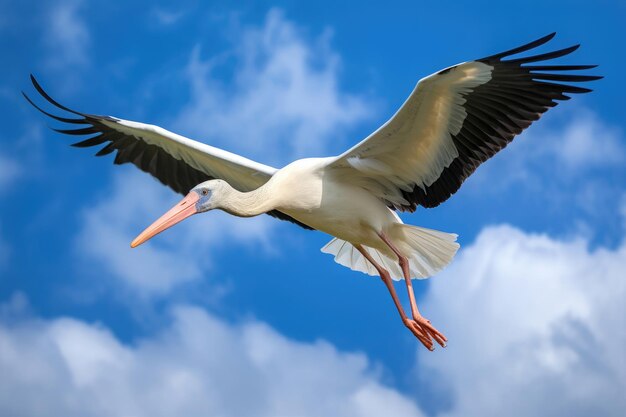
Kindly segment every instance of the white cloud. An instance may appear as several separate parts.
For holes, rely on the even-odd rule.
[[[187,70],[193,93],[192,99],[181,113],[175,128],[193,136],[202,137],[213,145],[228,144],[227,148],[275,162],[303,155],[323,152],[332,140],[337,140],[340,131],[361,120],[368,112],[365,102],[360,98],[344,94],[338,88],[339,57],[329,49],[327,36],[319,39],[317,45],[307,44],[294,24],[285,20],[279,11],[271,11],[262,28],[244,28],[233,51],[227,53],[235,56],[236,68],[231,85],[214,78],[211,72],[220,58],[206,62],[201,60],[199,48],[195,49]],[[182,223],[147,245],[132,250],[127,246],[134,236],[177,201],[170,191],[157,185],[144,174],[130,175],[128,171],[115,177],[112,195],[85,212],[84,225],[78,239],[79,253],[85,254],[130,287],[145,295],[163,295],[180,285],[199,279],[212,261],[210,250],[226,243],[261,245],[269,251],[271,234],[278,221],[267,216],[250,219],[238,219],[220,212],[201,215]]]
[[[591,250],[585,240],[558,241],[544,235],[527,234],[509,226],[486,228],[471,246],[463,250],[454,265],[433,280],[422,309],[450,339],[449,347],[433,355],[423,355],[418,373],[428,381],[433,373],[448,383],[454,397],[452,409],[445,415],[466,417],[490,415],[524,416],[537,415],[564,416],[621,416],[626,406],[624,394],[626,387],[626,304],[626,243],[613,250],[602,248]]]
[[[525,166],[527,170],[534,170],[541,164],[552,166],[552,171],[559,171],[562,176],[574,181],[584,180],[584,176],[594,170],[609,170],[623,167],[622,163],[626,158],[626,150],[623,132],[619,127],[608,123],[593,111],[582,107],[576,107],[565,114],[561,114],[547,122],[537,121],[538,125],[529,131],[526,138],[523,138],[513,157],[517,164]]]
[[[50,67],[63,70],[71,68],[82,67],[88,64],[88,48],[90,44],[90,34],[86,24],[80,15],[80,11],[82,4],[82,0],[64,0],[55,4],[51,7],[48,19],[48,27],[46,31],[44,41],[48,48],[49,52],[47,62]]]
[[[380,377],[363,354],[339,352],[327,342],[302,343],[287,339],[263,323],[251,322],[240,325],[231,325],[197,308],[179,307],[174,310],[172,324],[157,335],[127,344],[120,341],[105,327],[68,318],[51,320],[15,319],[9,324],[0,319],[0,414],[26,417],[43,415],[74,416],[170,416],[174,415],[273,416],[422,416],[421,412],[411,400],[381,383]]]
[[[592,170],[608,171],[622,169],[626,154],[624,136],[620,129],[604,122],[592,110],[577,108],[569,112],[566,118],[557,123],[540,120],[511,144],[484,167],[479,168],[472,183],[482,189],[488,181],[491,190],[497,193],[514,183],[527,187],[545,187],[545,184],[584,184]]]
[[[94,261],[115,277],[128,288],[144,296],[165,295],[177,286],[202,278],[203,272],[211,267],[211,251],[234,242],[239,245],[257,246],[270,252],[269,237],[270,224],[277,221],[267,216],[245,219],[237,218],[218,211],[196,215],[160,235],[149,242],[133,250],[129,245],[133,238],[182,198],[143,173],[135,171],[133,167],[125,172],[116,173],[111,189],[106,191],[106,197],[84,211],[83,225],[77,239],[78,254]],[[89,262],[88,268],[93,268],[93,262]]]
[[[40,126],[31,124],[24,129],[20,134],[8,135],[0,139],[4,141],[5,146],[0,154],[0,195],[15,184],[18,184],[18,177],[21,181],[25,177],[31,178],[40,175],[43,169],[42,156],[42,135]],[[23,168],[28,166],[28,170]]]
[[[557,159],[560,159],[567,168],[573,170],[579,170],[587,168],[617,165],[624,161],[626,153],[621,137],[621,132],[618,128],[606,125],[593,113],[589,111],[583,111],[567,125],[561,134],[545,137],[544,142],[553,145],[547,145]]]
[[[340,64],[339,56],[330,49],[328,33],[324,34],[313,44],[307,42],[297,26],[284,18],[281,12],[273,10],[268,13],[264,26],[260,28],[243,27],[237,32],[234,49],[212,59],[202,60],[200,45],[194,49],[187,70],[193,100],[183,110],[175,123],[176,128],[191,135],[265,161],[272,164],[281,164],[303,156],[325,156],[331,141],[341,140],[343,131],[365,118],[372,111],[364,98],[340,91],[338,76]],[[213,73],[224,68],[233,73],[229,84]]]
[[[539,122],[483,166],[463,185],[462,192],[477,204],[486,198],[502,202],[507,201],[505,196],[512,196],[519,205],[528,208],[541,206],[543,213],[538,216],[550,213],[563,219],[560,227],[565,228],[564,233],[572,233],[571,226],[582,222],[596,225],[596,230],[589,231],[603,239],[599,225],[606,226],[620,221],[618,216],[619,200],[625,186],[626,172],[626,138],[620,129],[604,121],[592,111],[582,108],[575,108],[563,115],[556,113],[555,118]]]

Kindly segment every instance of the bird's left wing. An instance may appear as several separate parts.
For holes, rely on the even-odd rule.
[[[570,99],[565,93],[584,93],[592,90],[563,83],[595,80],[603,77],[567,73],[568,71],[594,68],[594,65],[526,65],[567,55],[577,49],[579,45],[547,53],[515,59],[502,59],[540,46],[554,37],[554,33],[533,42],[499,54],[449,67],[419,81],[411,95],[391,119],[364,140],[328,164],[337,170],[338,177],[362,186],[396,209],[414,211],[418,205],[435,207],[455,193],[466,178],[482,163],[506,146],[509,142],[560,100]]]
[[[251,160],[227,151],[210,146],[181,136],[157,126],[130,121],[108,116],[100,116],[78,112],[60,104],[48,95],[31,74],[31,81],[40,95],[57,108],[78,116],[74,118],[62,117],[45,111],[24,93],[24,97],[36,108],[46,115],[60,122],[76,125],[78,129],[53,129],[58,132],[70,135],[93,135],[72,145],[80,148],[104,145],[95,155],[102,156],[117,151],[114,161],[115,164],[131,163],[153,176],[176,192],[184,195],[198,184],[211,179],[223,179],[235,188],[243,192],[255,189],[267,182],[277,169]],[[311,228],[280,212],[275,210],[268,213],[274,217],[293,222],[305,228]]]

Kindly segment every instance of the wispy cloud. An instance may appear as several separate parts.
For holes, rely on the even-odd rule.
[[[450,346],[439,354],[423,356],[418,373],[427,380],[432,372],[449,384],[448,388],[453,394],[452,409],[445,415],[465,417],[491,415],[523,416],[536,415],[565,416],[622,415],[626,402],[622,393],[626,387],[626,365],[623,360],[626,349],[626,308],[623,301],[626,296],[626,242],[614,250],[602,249],[590,250],[587,241],[581,238],[565,241],[556,240],[544,235],[528,234],[509,226],[486,228],[471,246],[463,250],[453,266],[433,280],[423,308],[450,338]]]
[[[3,232],[2,227],[2,223],[0,223],[0,270],[4,267],[7,261],[9,260],[11,252],[11,249],[9,245],[4,239],[2,233]]]
[[[171,26],[175,24],[181,20],[186,14],[185,10],[180,10],[174,11],[169,9],[165,9],[160,7],[155,7],[151,9],[151,14],[160,25],[165,26]]]
[[[115,337],[106,327],[68,318],[50,320],[14,318],[11,325],[0,319],[0,414],[25,416],[56,415],[69,417],[86,415],[95,416],[128,415],[153,417],[179,415],[261,416],[413,416],[423,415],[411,400],[383,384],[364,354],[341,352],[327,342],[301,343],[288,339],[263,323],[255,322],[231,325],[197,308],[182,306],[174,309],[172,324],[158,334],[126,344]]]
[[[569,225],[581,222],[605,225],[619,221],[617,214],[620,197],[626,184],[626,138],[619,128],[608,123],[592,111],[584,108],[575,108],[568,112],[557,114],[556,118],[539,122],[492,159],[479,168],[463,187],[465,195],[476,200],[486,198],[503,200],[505,195],[517,195],[516,199],[535,199],[541,203],[546,212],[559,213],[565,216],[560,224]]]
[[[22,171],[18,162],[14,159],[0,154],[0,193],[10,186],[21,173]]]
[[[548,149],[556,159],[561,161],[567,169],[581,171],[591,168],[600,167],[608,167],[623,163],[626,158],[626,150],[621,131],[616,127],[606,125],[591,111],[580,111],[575,119],[565,127],[564,131],[558,134],[554,132],[543,140],[542,146]]]
[[[52,69],[63,70],[79,67],[84,67],[89,63],[88,50],[91,40],[90,33],[87,26],[80,13],[83,4],[81,0],[63,0],[51,6],[48,18],[48,28],[45,33],[45,37],[44,41],[49,50],[47,62]]]
[[[146,297],[164,295],[178,286],[200,279],[205,271],[210,270],[213,259],[210,255],[213,250],[233,242],[242,245],[254,245],[267,248],[270,224],[277,221],[267,216],[250,219],[241,219],[219,212],[195,216],[149,242],[135,249],[130,249],[129,244],[135,236],[177,202],[181,197],[157,183],[146,174],[138,172],[123,172],[115,175],[111,188],[99,202],[84,210],[83,224],[76,241],[78,258],[87,257],[91,269],[94,262],[119,280],[123,287]]]
[[[619,213],[621,217],[624,230],[626,231],[626,191],[624,191],[621,196],[619,206]]]
[[[229,149],[252,155],[263,156],[266,161],[282,161],[306,154],[313,155],[326,149],[331,140],[336,140],[341,130],[359,121],[369,111],[364,99],[342,93],[338,85],[338,57],[329,47],[327,37],[322,37],[316,46],[305,41],[296,25],[286,20],[280,12],[273,11],[268,14],[263,28],[245,28],[233,49],[225,54],[235,57],[236,69],[230,84],[213,77],[211,71],[221,58],[205,61],[200,58],[200,49],[196,48],[186,70],[194,94],[175,124],[183,131],[204,138],[213,145],[230,142]],[[132,250],[127,246],[135,235],[177,201],[178,197],[143,174],[125,172],[116,176],[112,188],[106,199],[85,211],[84,224],[77,240],[78,253],[101,265],[128,287],[146,296],[164,295],[181,285],[197,280],[212,266],[211,250],[231,242],[241,245],[260,245],[270,251],[269,240],[278,221],[267,216],[241,220],[217,211],[182,223],[150,244]]]
[[[488,181],[496,191],[513,183],[531,186],[548,181],[570,182],[575,181],[581,183],[590,171],[596,170],[605,171],[623,168],[626,157],[626,141],[620,129],[605,122],[591,110],[580,108],[568,112],[568,116],[557,121],[552,118],[548,124],[541,120],[527,132],[525,132],[491,161],[486,167],[481,167],[474,176],[478,183],[482,184]]]
[[[365,98],[343,92],[339,85],[340,57],[330,49],[328,34],[324,34],[313,43],[307,42],[297,26],[286,19],[280,11],[273,10],[268,13],[263,27],[242,27],[233,41],[233,49],[211,59],[203,59],[200,45],[194,49],[186,71],[193,98],[180,114],[175,124],[178,129],[216,144],[227,144],[229,148],[274,164],[289,162],[296,157],[325,155],[331,142],[342,139],[342,133],[348,128],[363,120],[372,110]],[[228,82],[215,75],[216,71],[231,65],[235,68]]]

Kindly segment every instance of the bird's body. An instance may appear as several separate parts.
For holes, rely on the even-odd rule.
[[[542,54],[516,58],[510,57],[542,45],[554,38],[553,33],[528,44],[497,54],[449,67],[422,79],[399,110],[382,126],[362,141],[337,157],[298,159],[280,170],[178,135],[159,127],[112,117],[86,114],[69,109],[52,99],[31,76],[35,88],[50,104],[79,117],[71,118],[58,116],[45,111],[24,94],[27,100],[40,111],[58,121],[81,126],[77,129],[54,129],[70,135],[94,135],[73,145],[80,148],[106,144],[96,155],[101,156],[116,152],[115,164],[132,163],[186,197],[135,239],[131,246],[136,246],[193,214],[217,208],[244,218],[265,214],[330,234],[334,237],[322,250],[335,256],[337,262],[354,270],[381,277],[390,292],[404,324],[430,350],[434,340],[443,346],[447,340],[419,312],[413,295],[411,278],[428,278],[447,265],[457,251],[456,235],[404,224],[394,210],[413,212],[418,206],[435,207],[449,198],[478,166],[503,148],[542,114],[572,93],[585,93],[592,90],[564,83],[593,81],[602,77],[570,73],[595,67],[591,65],[536,65],[532,63],[562,57],[577,49],[578,45]],[[392,279],[404,279],[410,297],[412,320],[406,315],[396,295]]]
[[[379,247],[381,243],[377,233],[387,230],[400,220],[383,202],[364,189],[345,182],[327,165],[332,158],[308,158],[294,161],[277,172],[261,189],[267,188],[267,193],[272,195],[276,205],[272,208],[283,212],[314,229],[319,230],[346,241],[363,244],[372,247]],[[290,190],[284,194],[283,190]]]

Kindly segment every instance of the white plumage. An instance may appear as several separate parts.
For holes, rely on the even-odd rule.
[[[408,204],[396,190],[411,190],[416,185],[423,187],[429,186],[437,180],[442,172],[459,154],[451,136],[458,134],[466,117],[466,111],[462,105],[467,101],[464,97],[472,88],[490,81],[493,67],[478,61],[460,64],[443,74],[434,74],[420,80],[409,97],[392,118],[364,140],[338,157],[333,166],[349,166],[360,172],[351,174],[360,184],[376,182],[379,187],[369,187],[374,194],[397,205]]]
[[[51,104],[78,117],[62,117],[45,111],[24,94],[27,100],[40,111],[60,122],[78,125],[79,129],[54,129],[70,135],[94,135],[73,145],[79,147],[105,145],[96,155],[100,156],[116,152],[115,164],[132,163],[186,197],[133,241],[132,246],[138,245],[192,214],[217,208],[239,216],[255,216],[263,213],[335,236],[321,251],[334,255],[337,263],[369,275],[379,275],[389,290],[405,325],[430,350],[434,340],[444,347],[446,340],[419,312],[413,295],[411,278],[426,278],[438,272],[450,262],[458,249],[456,235],[404,224],[393,210],[414,211],[417,206],[434,207],[449,198],[478,166],[501,149],[558,101],[571,98],[565,93],[584,93],[592,90],[564,83],[591,81],[602,77],[571,74],[570,71],[589,69],[594,65],[529,65],[566,55],[577,49],[579,45],[543,54],[513,59],[508,57],[540,46],[553,38],[552,34],[535,41],[502,53],[450,67],[422,79],[394,116],[365,139],[339,156],[297,160],[280,170],[178,135],[159,127],[112,117],[86,114],[69,109],[52,99],[31,76],[34,87]],[[396,294],[391,279],[405,279],[411,305],[412,320],[406,316]]]

